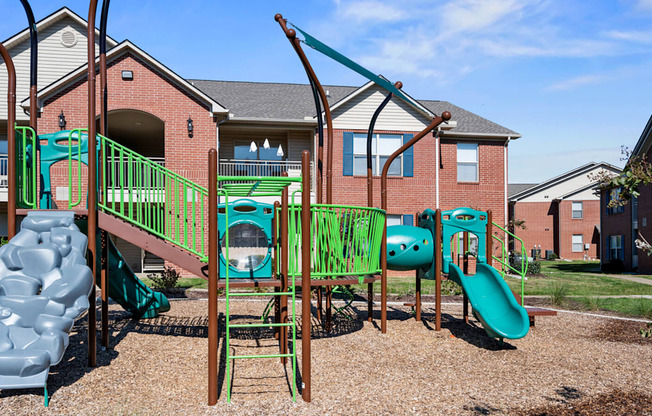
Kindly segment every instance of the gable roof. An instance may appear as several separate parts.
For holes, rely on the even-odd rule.
[[[107,64],[128,52],[133,54],[150,65],[164,76],[171,82],[198,99],[208,105],[212,113],[217,114],[225,114],[229,111],[221,105],[219,103],[187,81],[129,41],[125,40],[118,45],[107,52]],[[40,90],[37,95],[40,108],[46,99],[64,89],[72,83],[86,76],[88,64],[86,63],[53,83]],[[20,102],[23,107],[29,106],[29,98],[26,98]],[[99,63],[99,56],[95,61]]]
[[[641,156],[647,154],[652,146],[652,115],[648,120],[648,121],[643,131],[632,152],[630,157]]]
[[[297,121],[314,120],[316,112],[312,91],[309,84],[221,81],[190,79],[191,83],[229,108],[231,112],[230,119],[236,120],[240,119],[268,121],[275,120]],[[477,136],[516,139],[522,135],[445,101],[415,100],[424,109],[418,110],[429,117],[447,110],[453,114],[453,119],[457,124],[451,123],[452,128],[445,133],[450,136]],[[326,85],[322,86],[328,95],[328,101],[332,110],[374,84],[368,83],[361,87]]]
[[[77,22],[84,27],[88,29],[88,25],[87,21],[66,7],[63,7],[37,22],[36,23],[37,32],[40,32],[46,28],[67,17],[68,17]],[[6,49],[10,49],[24,40],[29,39],[30,35],[29,27],[28,27],[2,42]],[[107,48],[112,48],[119,43],[107,35]],[[94,30],[99,38],[99,29]]]
[[[512,196],[524,191],[538,184],[534,183],[517,183],[515,184],[508,184],[508,198],[511,198]]]
[[[581,175],[587,174],[591,171],[601,168],[612,171],[615,173],[620,173],[621,169],[615,166],[605,162],[590,162],[560,175],[525,189],[509,196],[509,201],[516,202],[533,194],[552,187],[570,179],[574,178]],[[579,190],[575,190],[563,196],[566,197],[575,193]],[[580,189],[585,191],[586,185]],[[592,183],[588,188],[595,186]]]

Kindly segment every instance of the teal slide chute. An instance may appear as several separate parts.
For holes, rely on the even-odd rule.
[[[449,270],[449,278],[462,286],[470,301],[474,315],[482,324],[489,336],[496,338],[518,339],[523,337],[529,332],[529,318],[526,310],[519,304],[506,283],[496,269],[484,263],[476,263],[476,275],[466,276],[457,265],[451,262]]]

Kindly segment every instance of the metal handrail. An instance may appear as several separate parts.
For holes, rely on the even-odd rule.
[[[20,138],[16,136],[17,143],[20,139],[17,155],[18,159],[17,168],[17,187],[19,191],[17,193],[17,205],[30,209],[36,209],[38,202],[38,194],[37,192],[38,180],[36,161],[37,137],[35,132],[30,126],[15,126],[15,130],[20,134]]]
[[[498,262],[503,266],[500,272],[503,278],[505,278],[506,273],[510,270],[521,277],[521,305],[524,305],[524,295],[525,297],[524,288],[525,276],[526,276],[529,263],[527,259],[527,253],[524,247],[523,241],[517,236],[494,222],[492,222],[493,227],[495,227],[504,232],[507,236],[511,237],[520,242],[521,252],[521,266],[519,270],[509,264],[509,253],[503,239],[498,238],[496,235],[492,235],[492,238],[500,243],[501,249],[501,253],[500,257],[494,256],[492,253],[492,258]]]

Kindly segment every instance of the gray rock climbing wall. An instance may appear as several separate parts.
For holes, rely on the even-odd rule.
[[[22,222],[20,232],[7,244],[0,248],[0,388],[45,387],[50,367],[60,362],[69,343],[68,335],[74,323],[89,307],[88,299],[93,283],[92,273],[86,263],[87,238],[74,223],[74,213],[54,211],[33,211]]]

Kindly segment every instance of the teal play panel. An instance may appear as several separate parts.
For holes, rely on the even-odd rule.
[[[393,270],[412,270],[416,268],[429,268],[433,260],[434,249],[433,234],[428,229],[404,225],[387,226],[387,268]]]
[[[274,216],[274,208],[272,204],[258,202],[250,199],[239,199],[231,203],[218,205],[218,222],[220,250],[219,274],[222,278],[226,277],[226,268],[228,263],[229,271],[229,278],[272,278],[272,220]],[[226,248],[228,244],[228,262]]]

